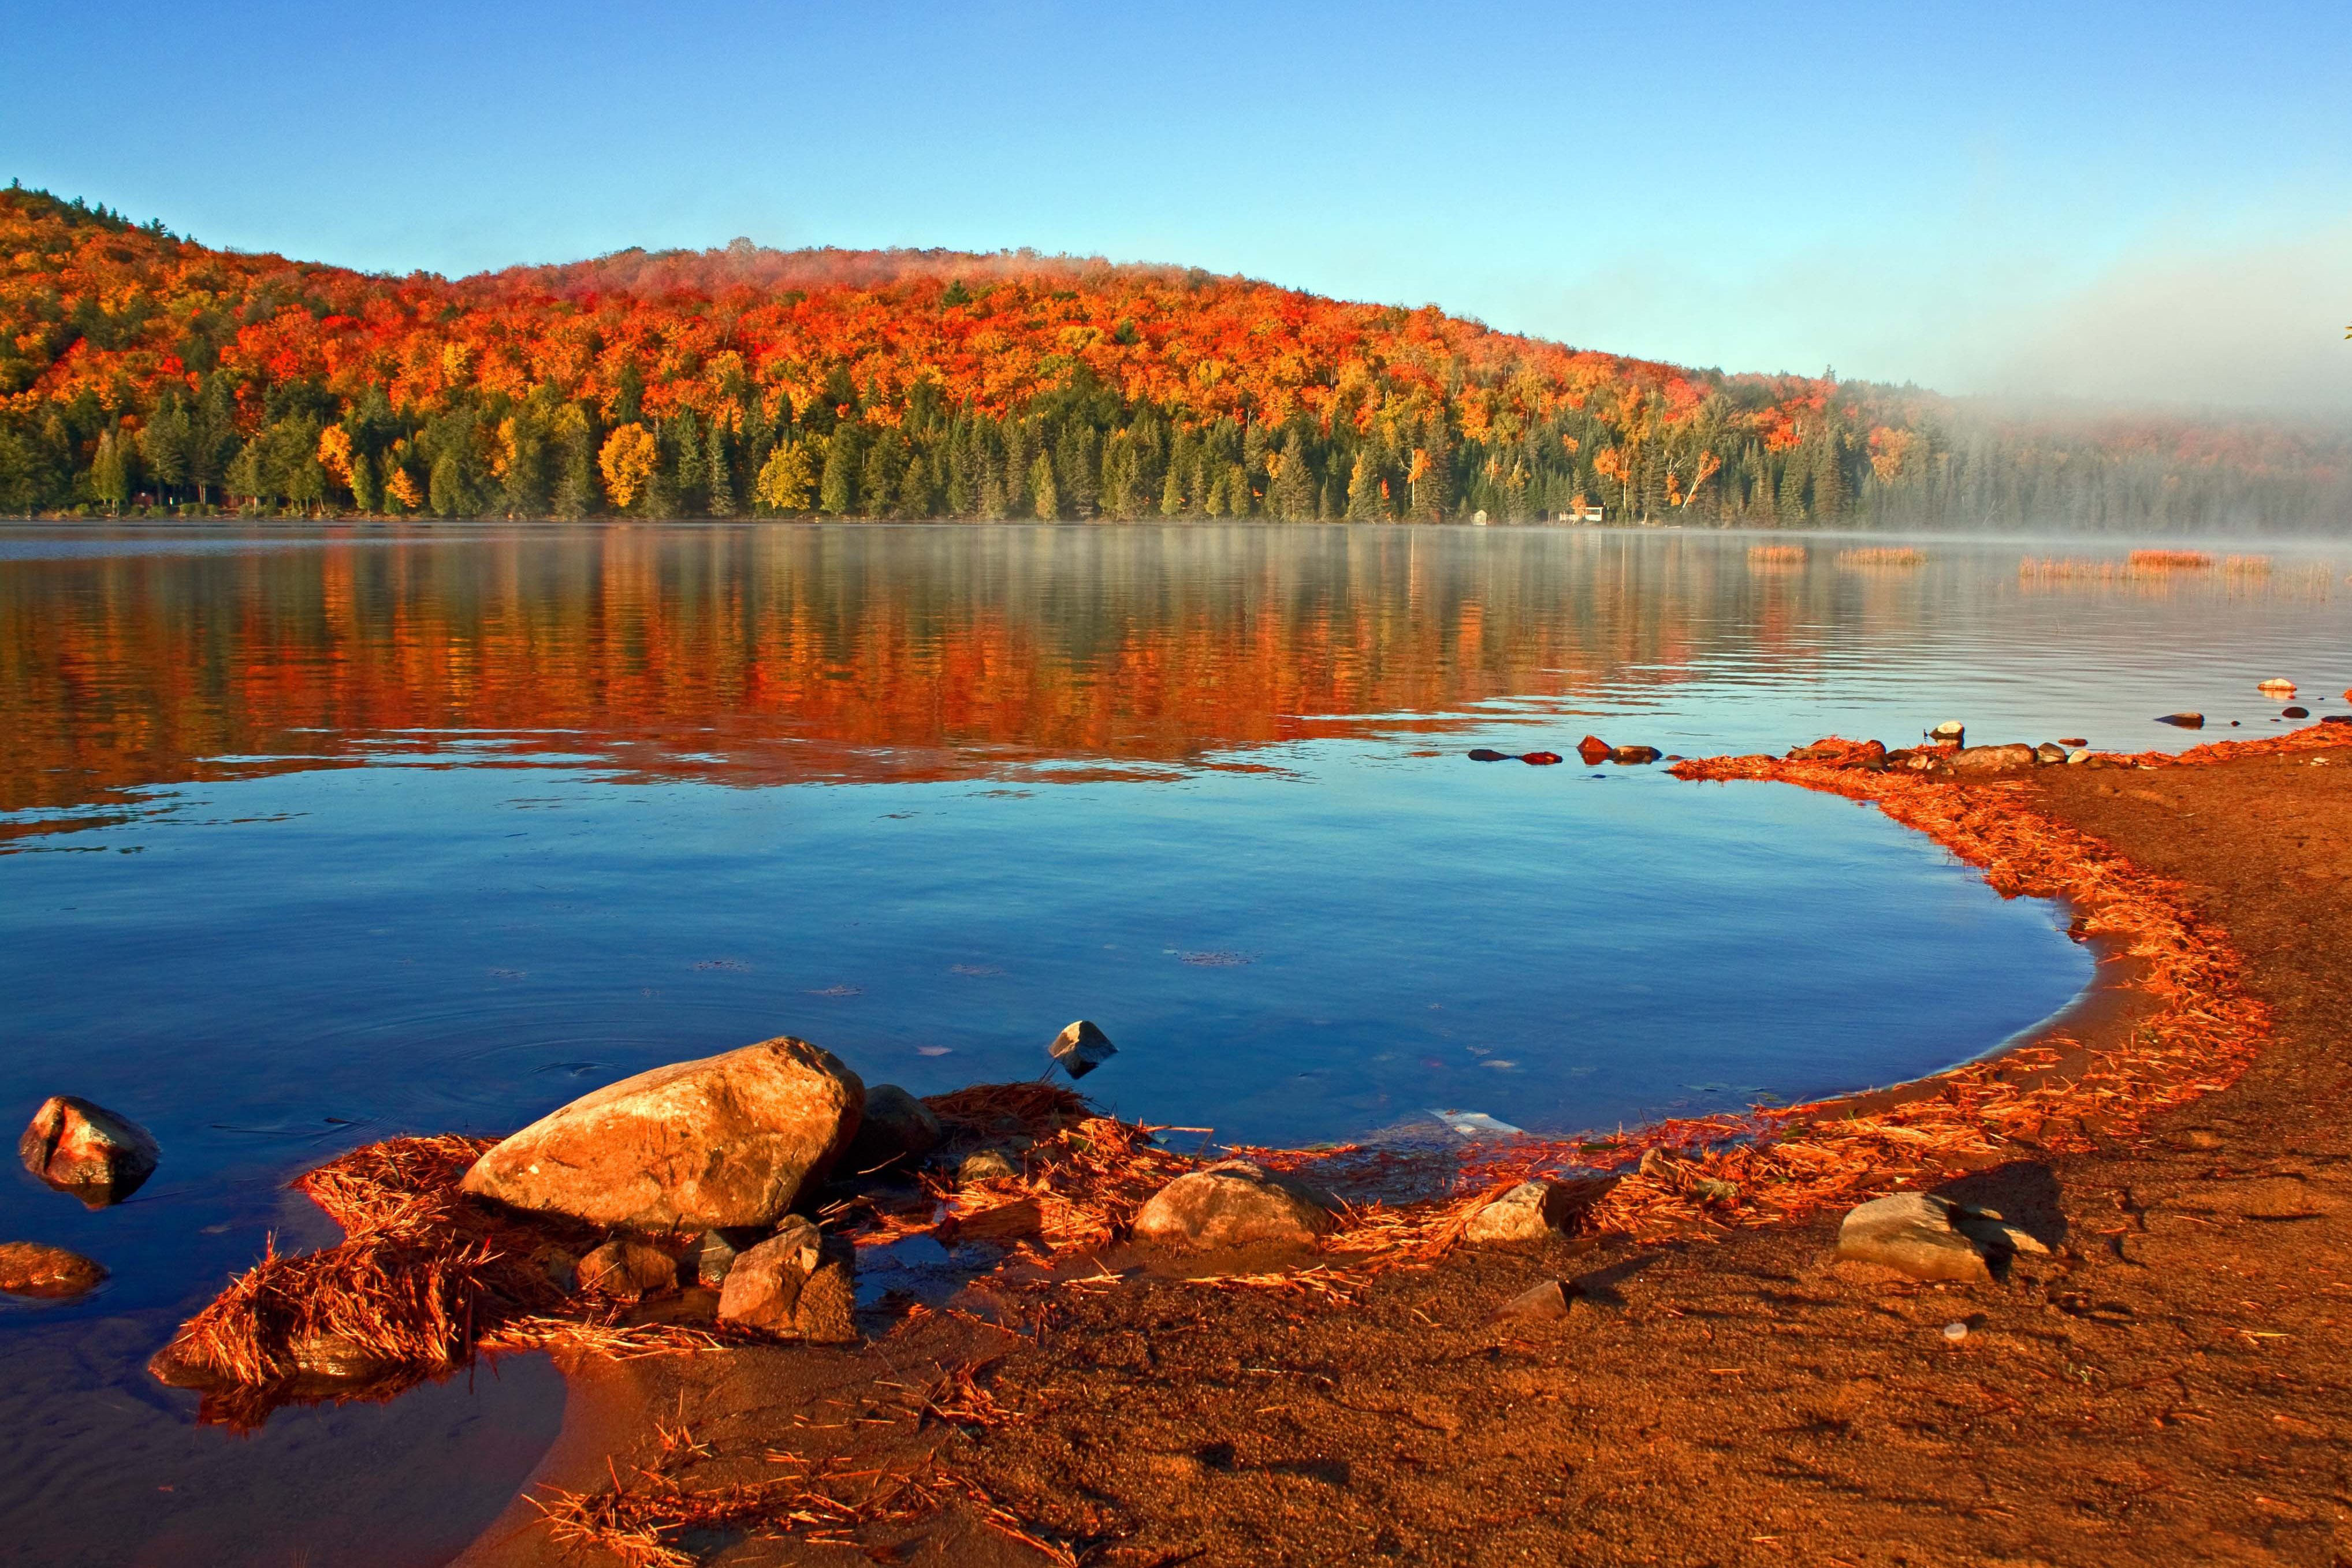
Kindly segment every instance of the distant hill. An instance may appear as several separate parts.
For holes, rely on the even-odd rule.
[[[12,187],[0,201],[0,512],[219,507],[453,516],[739,515],[1000,517],[1542,518],[1601,507],[1611,521],[2046,525],[2139,530],[2303,526],[2352,511],[2352,446],[2339,432],[2134,417],[2007,420],[1916,389],[1685,369],[1503,333],[1438,310],[1346,302],[1194,269],[1019,253],[805,250],[636,251],[464,277],[393,277],[207,247],[84,204]]]

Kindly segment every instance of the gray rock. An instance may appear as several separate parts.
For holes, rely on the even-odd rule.
[[[622,1301],[633,1301],[676,1289],[678,1280],[678,1263],[669,1253],[635,1238],[615,1237],[598,1246],[578,1262],[576,1275],[579,1287]]]
[[[1847,1214],[1841,1225],[1837,1251],[1838,1259],[1885,1267],[1916,1279],[1984,1284],[1991,1281],[1986,1249],[1954,1227],[1952,1203],[1927,1193],[1901,1193],[1860,1205]]]
[[[863,1114],[863,1082],[830,1054],[803,1040],[786,1037],[637,1074],[569,1103],[486,1152],[464,1178],[464,1190],[518,1209],[562,1215],[601,1226],[657,1231],[772,1226],[822,1182],[846,1148]]]
[[[2185,711],[2159,716],[2156,721],[2179,727],[2201,730],[2205,722],[2204,716],[2200,712]]]
[[[2037,760],[2042,765],[2056,765],[2067,763],[2070,754],[2064,747],[2053,743],[2043,743],[2034,748]]]
[[[682,1272],[690,1274],[695,1283],[711,1289],[721,1285],[740,1254],[766,1239],[764,1231],[750,1228],[704,1231],[688,1248],[681,1265]]]
[[[45,1100],[20,1137],[19,1156],[27,1170],[51,1186],[71,1192],[95,1209],[130,1197],[155,1170],[161,1152],[155,1139],[142,1126],[78,1096],[59,1095]]]
[[[1073,1080],[1081,1079],[1116,1054],[1116,1047],[1097,1025],[1088,1019],[1078,1019],[1066,1026],[1048,1047],[1049,1055],[1065,1068]]]
[[[727,1274],[717,1313],[722,1322],[813,1343],[847,1343],[855,1339],[854,1249],[827,1240],[805,1217],[789,1217],[774,1236],[742,1252]]]
[[[1567,1318],[1570,1312],[1572,1290],[1561,1281],[1552,1280],[1543,1281],[1512,1298],[1496,1311],[1496,1320],[1524,1322],[1556,1322]]]
[[[2008,771],[2037,766],[2040,759],[2034,747],[2021,743],[1961,748],[1948,759],[1955,774],[1974,775]]]
[[[0,1293],[43,1299],[60,1299],[81,1295],[103,1281],[108,1271],[93,1260],[64,1249],[31,1242],[0,1243]]]
[[[840,1166],[847,1174],[861,1175],[913,1165],[940,1145],[944,1133],[935,1113],[916,1096],[898,1085],[881,1084],[868,1089],[859,1127]]]
[[[1586,1213],[1616,1184],[1613,1176],[1565,1181],[1538,1179],[1520,1184],[1473,1214],[1463,1233],[1465,1242],[1485,1245],[1537,1241],[1572,1230]]]
[[[1132,1231],[1138,1241],[1197,1249],[1230,1248],[1261,1244],[1314,1246],[1336,1226],[1336,1201],[1306,1182],[1236,1159],[1181,1176],[1166,1185],[1140,1207]]]

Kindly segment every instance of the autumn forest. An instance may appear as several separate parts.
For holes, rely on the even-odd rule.
[[[206,246],[84,204],[11,187],[0,209],[0,514],[517,517],[802,517],[993,519],[1552,520],[1889,526],[1926,523],[2128,529],[2305,526],[2339,519],[2352,498],[2352,444],[2342,433],[2150,416],[2010,416],[1909,387],[1685,369],[1497,332],[1438,310],[1351,303],[1198,270],[1006,253],[724,250],[617,255],[463,277],[388,277]]]

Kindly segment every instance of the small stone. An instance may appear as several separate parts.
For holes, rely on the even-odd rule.
[[[1493,748],[1480,747],[1470,750],[1467,754],[1469,759],[1480,762],[1495,762],[1507,759],[1509,755]]]
[[[1523,763],[1533,766],[1549,766],[1560,764],[1564,760],[1559,753],[1545,750],[1522,754],[1519,758]]]
[[[1861,1204],[1846,1215],[1841,1226],[1837,1251],[1839,1259],[1882,1266],[1920,1280],[1989,1284],[1991,1275],[1983,1249],[1952,1226],[1953,1205],[1948,1200],[1927,1194],[1903,1193]]]
[[[65,1249],[30,1242],[0,1243],[0,1292],[34,1298],[60,1299],[81,1295],[105,1280],[108,1271],[95,1261]]]
[[[2061,737],[2057,744],[2070,749],[2086,747],[2089,743],[2087,737]]]
[[[2282,716],[2292,719],[2301,719],[2310,716],[2308,709],[2299,705],[2285,706],[2282,711]]]
[[[1581,760],[1589,766],[1595,766],[1612,758],[1615,748],[1607,742],[1595,736],[1589,734],[1580,741],[1575,748]]]
[[[2257,689],[2264,694],[2280,696],[2292,696],[2297,689],[2295,682],[2282,677],[2273,677],[2258,683]]]
[[[635,1301],[648,1295],[662,1294],[677,1287],[678,1273],[677,1261],[667,1252],[634,1238],[615,1237],[600,1245],[579,1261],[577,1273],[580,1288],[624,1301]]]
[[[27,1170],[53,1186],[71,1192],[93,1209],[119,1202],[131,1196],[155,1170],[161,1152],[155,1139],[143,1127],[79,1096],[57,1095],[44,1101],[19,1139],[19,1156]]]
[[[1970,1332],[1967,1322],[1958,1321],[1946,1323],[1941,1330],[1942,1337],[1949,1342],[1958,1343],[1966,1339]]]
[[[898,1085],[881,1084],[868,1089],[861,1124],[842,1162],[842,1169],[854,1176],[914,1165],[940,1145],[945,1135],[935,1113],[915,1095]]]
[[[741,1254],[766,1238],[763,1231],[749,1228],[706,1231],[697,1238],[688,1249],[681,1265],[682,1271],[689,1273],[697,1284],[709,1289],[720,1286]]]
[[[2054,743],[2042,743],[2034,748],[2037,760],[2043,765],[2054,765],[2064,764],[2068,759],[2069,753],[2065,747]]]
[[[1081,1079],[1116,1054],[1116,1047],[1092,1020],[1079,1019],[1066,1027],[1048,1048],[1049,1055],[1063,1066],[1073,1080]]]
[[[1962,721],[1953,720],[1940,723],[1928,732],[1930,738],[1938,742],[1958,743],[1964,740],[1966,726]]]
[[[1336,1226],[1335,1201],[1307,1184],[1246,1161],[1234,1160],[1182,1176],[1166,1185],[1140,1207],[1133,1224],[1133,1234],[1139,1241],[1202,1249],[1267,1244],[1312,1246]]]
[[[1021,1170],[1003,1150],[988,1148],[976,1151],[965,1156],[959,1166],[957,1175],[958,1183],[966,1184],[1018,1177]]]
[[[1960,748],[1948,758],[1953,772],[1963,775],[1977,775],[2035,767],[2040,759],[2035,747],[2021,743]]]
[[[2087,764],[2094,755],[2086,748],[2077,748],[2067,752],[2065,759],[2068,765],[2079,766]]]
[[[1663,754],[1657,747],[1641,745],[1630,745],[1612,747],[1612,758],[1618,764],[1634,766],[1646,765],[1656,762]]]
[[[1519,1184],[1473,1214],[1463,1231],[1464,1240],[1475,1245],[1506,1244],[1542,1240],[1572,1230],[1587,1212],[1615,1185],[1615,1177],[1597,1177],[1569,1181],[1538,1179]]]
[[[816,1343],[846,1343],[855,1339],[854,1249],[827,1240],[806,1217],[792,1216],[780,1226],[776,1235],[742,1252],[727,1276],[717,1312],[720,1321]]]
[[[1559,1321],[1570,1316],[1571,1289],[1559,1280],[1549,1280],[1528,1289],[1502,1304],[1494,1314],[1497,1320],[1526,1322]]]
[[[2185,711],[2159,716],[2158,722],[2183,728],[2197,729],[2203,727],[2205,721],[2204,716],[2199,712]]]

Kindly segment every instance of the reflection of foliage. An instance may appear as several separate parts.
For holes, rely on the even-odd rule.
[[[2150,423],[2001,424],[1910,388],[1680,369],[1493,331],[1439,311],[1341,302],[1207,273],[1018,253],[640,252],[458,279],[379,277],[268,256],[219,252],[33,191],[0,191],[0,507],[213,503],[222,481],[240,506],[583,516],[608,499],[616,509],[965,517],[1540,517],[1596,495],[1623,518],[1682,513],[1751,522],[1926,517],[2135,526],[2233,519],[2299,521],[2342,495],[2352,467],[2341,443],[2309,434]],[[604,453],[624,462],[620,493],[596,479]]]

